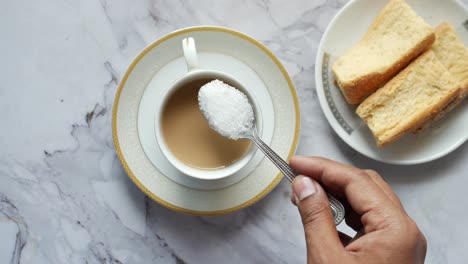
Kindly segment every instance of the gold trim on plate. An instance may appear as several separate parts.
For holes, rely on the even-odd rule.
[[[128,77],[138,62],[150,51],[166,40],[182,34],[199,31],[208,31],[223,32],[237,36],[250,42],[264,51],[275,63],[281,71],[286,79],[293,97],[296,116],[296,124],[294,137],[288,157],[288,161],[295,152],[298,143],[300,123],[300,117],[299,106],[296,91],[289,75],[277,57],[266,47],[261,43],[251,37],[237,31],[222,27],[208,26],[200,26],[187,28],[175,31],[157,40],[144,49],[133,61],[128,68],[120,83],[115,97],[112,115],[112,134],[116,152],[127,174],[140,190],[152,199],[162,205],[168,208],[179,212],[196,215],[218,215],[230,213],[249,206],[253,204],[262,198],[267,194],[278,184],[282,177],[280,172],[271,183],[262,191],[250,200],[232,208],[215,211],[197,211],[179,207],[169,203],[158,197],[149,190],[141,183],[130,169],[122,153],[117,134],[116,121],[119,102],[121,93]]]

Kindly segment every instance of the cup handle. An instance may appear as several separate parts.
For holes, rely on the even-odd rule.
[[[195,69],[199,68],[198,57],[195,42],[193,38],[191,37],[187,37],[189,38],[184,38],[182,41],[182,47],[188,70],[189,71],[195,70]]]

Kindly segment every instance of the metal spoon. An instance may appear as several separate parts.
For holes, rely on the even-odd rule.
[[[249,106],[254,118],[247,117],[249,118],[246,120],[240,120],[249,123],[239,131],[234,131],[234,137],[216,124],[225,124],[227,123],[220,119],[225,116],[221,112],[211,113],[206,109],[208,104],[206,100],[208,95],[202,91],[213,91],[213,89],[235,89],[235,88],[225,83],[221,82],[218,80],[206,84],[200,89],[199,96],[200,108],[210,127],[221,135],[235,139],[242,138],[251,140],[277,167],[288,179],[291,183],[297,175],[291,167],[274,151],[265,143],[260,138],[257,131],[255,119],[255,111],[253,111],[252,103],[252,99],[245,95],[242,91],[238,90],[239,93],[230,94],[232,96],[239,96],[236,100],[240,98],[240,104],[248,110]],[[334,197],[327,193],[331,209],[335,224],[338,225],[344,218],[345,210],[342,204]],[[232,109],[234,114],[239,109]],[[243,100],[243,96],[245,96],[247,100]],[[213,82],[214,86],[210,86]],[[227,107],[233,107],[231,106],[227,105]],[[242,87],[240,84],[238,87]]]

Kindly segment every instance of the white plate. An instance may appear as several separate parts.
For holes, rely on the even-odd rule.
[[[225,28],[204,26],[184,29],[172,33],[156,41],[141,52],[129,67],[120,84],[114,104],[113,115],[113,136],[117,153],[128,175],[143,192],[159,203],[171,209],[191,214],[208,215],[228,213],[253,204],[274,188],[281,179],[281,175],[275,167],[257,151],[256,155],[235,182],[223,189],[207,190],[196,189],[191,183],[184,180],[184,175],[171,166],[161,153],[155,139],[154,130],[154,116],[160,96],[168,86],[187,71],[182,55],[181,40],[186,37],[192,37],[196,40],[201,68],[224,71],[250,87],[262,107],[263,125],[263,136],[282,157],[287,158],[294,154],[297,144],[299,132],[299,111],[297,97],[291,79],[277,58],[264,46],[250,37],[238,32]]]
[[[331,66],[339,55],[356,43],[365,33],[373,20],[388,2],[387,0],[352,0],[339,11],[326,30],[321,40],[317,54],[315,69],[316,77],[316,87],[321,107],[329,123],[342,140],[357,151],[373,159],[392,164],[417,164],[427,162],[441,157],[449,153],[464,143],[468,138],[468,107],[467,100],[424,132],[416,135],[409,134],[382,149],[378,148],[370,131],[355,113],[355,107],[348,105],[344,99],[339,89],[335,84],[333,75],[331,71]],[[407,0],[408,4],[430,25],[435,26],[445,21],[452,24],[466,46],[468,42],[468,11],[462,4],[453,0]]]

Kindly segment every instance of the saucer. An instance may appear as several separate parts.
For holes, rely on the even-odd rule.
[[[150,45],[141,52],[128,68],[119,86],[114,103],[112,125],[115,148],[122,165],[133,182],[147,195],[164,206],[180,212],[199,215],[212,215],[229,213],[251,205],[269,193],[278,183],[282,177],[277,168],[258,150],[250,162],[239,173],[232,182],[209,186],[200,186],[190,180],[173,167],[160,152],[154,133],[154,117],[160,95],[177,79],[187,72],[182,51],[181,42],[184,37],[192,37],[196,40],[201,68],[223,71],[231,75],[251,89],[261,106],[263,116],[262,127],[262,137],[282,158],[289,159],[294,153],[298,143],[300,121],[298,102],[294,86],[287,72],[278,59],[264,45],[244,34],[227,28],[207,26],[187,28],[168,34]]]
[[[437,121],[424,131],[417,134],[409,134],[383,148],[378,148],[373,136],[368,128],[355,112],[356,107],[348,105],[336,84],[331,69],[332,65],[339,55],[359,41],[368,29],[374,19],[388,2],[387,0],[352,0],[340,10],[331,22],[324,33],[318,49],[315,68],[316,78],[316,88],[321,108],[330,124],[339,137],[351,147],[367,157],[386,163],[407,165],[425,163],[447,155],[468,140],[468,99],[463,102],[441,119]],[[466,46],[468,45],[468,10],[460,3],[454,0],[407,0],[408,4],[429,24],[434,27],[445,21],[451,23]]]

